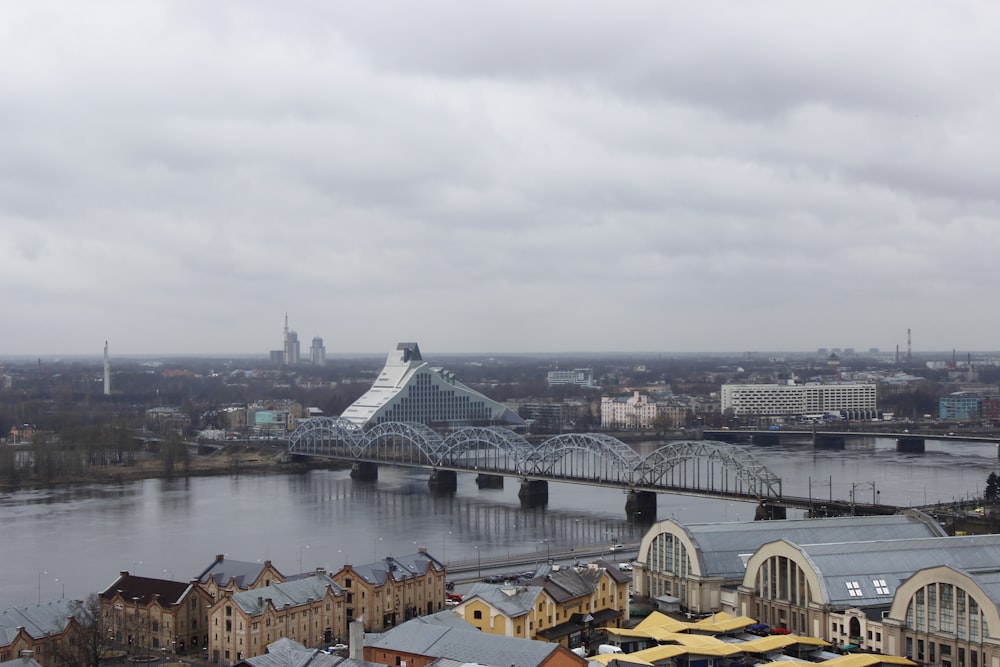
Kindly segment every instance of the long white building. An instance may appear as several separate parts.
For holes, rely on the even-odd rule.
[[[876,385],[871,383],[819,384],[812,383],[803,385],[785,384],[723,384],[721,390],[721,407],[723,414],[731,409],[734,416],[789,416],[837,413],[849,418],[873,418],[877,416]]]
[[[400,343],[388,356],[384,367],[370,389],[343,412],[342,417],[362,426],[388,422],[417,422],[432,426],[505,425],[524,425],[524,420],[508,407],[487,397],[456,380],[454,374],[440,367],[433,367],[423,360],[418,346],[415,342]]]

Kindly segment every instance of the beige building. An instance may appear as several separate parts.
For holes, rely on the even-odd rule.
[[[346,635],[344,592],[326,572],[318,571],[259,588],[235,591],[220,589],[220,596],[208,609],[209,641],[208,645],[210,660],[227,666],[243,659],[266,654],[268,645],[284,637],[308,647],[327,645]]]
[[[1000,535],[965,536],[800,545],[783,539],[763,545],[748,561],[745,579],[739,590],[739,607],[762,622],[827,640],[845,649],[889,654],[940,667],[998,667],[1000,657]]]
[[[946,535],[940,526],[926,515],[909,511],[895,516],[849,517],[772,521],[733,522],[685,525],[673,520],[664,520],[653,525],[642,538],[635,567],[633,589],[638,596],[654,599],[673,600],[684,611],[701,614],[719,611],[742,613],[738,608],[737,589],[743,583],[749,559],[765,544],[784,538],[800,545],[827,542],[850,543],[875,539],[897,539],[938,537]]]
[[[630,575],[607,563],[599,562],[584,566],[568,567],[552,566],[525,585],[498,585],[476,584],[454,611],[475,628],[489,634],[556,642],[570,649],[583,645],[594,631],[608,627],[619,627],[628,617],[628,587],[631,580]]]
[[[344,592],[345,618],[347,623],[363,617],[365,632],[376,632],[393,627],[409,619],[437,612],[445,608],[445,566],[422,548],[415,554],[404,556],[391,556],[371,564],[357,566],[346,565],[331,576]]]

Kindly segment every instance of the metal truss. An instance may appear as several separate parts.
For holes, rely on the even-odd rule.
[[[534,446],[518,434],[504,427],[468,427],[456,430],[445,438],[441,452],[440,465],[484,471],[521,474],[525,468],[524,459]]]
[[[469,427],[457,429],[444,437],[423,424],[414,422],[383,422],[365,431],[345,418],[324,418],[305,419],[290,437],[288,450],[292,454],[483,472],[545,479],[587,482],[656,491],[683,491],[743,496],[756,499],[781,497],[781,481],[742,447],[714,441],[683,441],[666,444],[643,458],[632,447],[607,434],[564,434],[551,438],[536,446],[515,432],[503,427]]]
[[[589,434],[564,434],[546,440],[529,454],[526,461],[528,471],[536,475],[570,478],[581,478],[632,485],[635,478],[635,472],[642,462],[642,458],[631,447],[607,434]]]
[[[682,441],[667,444],[648,455],[643,462],[641,476],[636,480],[639,486],[660,488],[716,491],[758,498],[781,497],[781,480],[744,449],[730,444],[712,441]]]

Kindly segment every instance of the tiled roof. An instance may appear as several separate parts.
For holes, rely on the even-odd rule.
[[[124,573],[104,591],[100,593],[100,597],[111,600],[117,593],[126,600],[135,600],[138,604],[146,605],[152,602],[154,598],[158,599],[160,605],[167,607],[177,604],[184,596],[190,587],[190,583],[142,577]]]

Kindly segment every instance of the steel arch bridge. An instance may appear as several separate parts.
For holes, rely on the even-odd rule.
[[[625,443],[607,434],[578,433],[558,435],[535,445],[509,429],[501,427],[465,427],[443,436],[423,424],[411,422],[384,422],[366,430],[344,419],[323,417],[303,420],[290,437],[287,451],[292,455],[331,458],[365,463],[386,464],[519,477],[523,479],[559,481],[615,487],[636,491],[667,492],[761,501],[781,499],[781,480],[753,457],[744,447],[715,441],[681,441],[668,443],[643,457]]]

